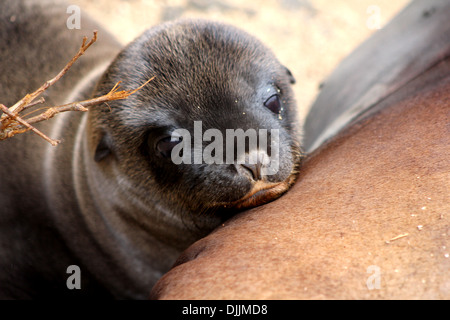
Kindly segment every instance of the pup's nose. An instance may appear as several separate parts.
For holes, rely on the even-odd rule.
[[[254,164],[241,164],[241,166],[248,170],[252,173],[253,178],[255,181],[262,180],[262,176],[261,171],[262,165],[261,163],[258,163]]]
[[[251,173],[252,178],[256,181],[264,179],[264,175],[263,168],[267,166],[270,162],[270,159],[266,152],[258,149],[257,150],[253,150],[245,154],[245,161],[243,161],[238,165],[242,168],[247,172]]]

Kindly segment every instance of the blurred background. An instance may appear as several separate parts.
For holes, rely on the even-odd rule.
[[[324,81],[342,59],[373,33],[385,26],[410,0],[260,0],[128,0],[72,0],[71,3],[79,6],[82,12],[86,12],[118,38],[124,45],[131,41],[146,29],[162,22],[179,18],[194,17],[205,18],[230,23],[243,29],[260,39],[275,52],[280,61],[290,69],[297,81],[294,87],[297,101],[300,121],[302,121],[319,91],[320,84]]]

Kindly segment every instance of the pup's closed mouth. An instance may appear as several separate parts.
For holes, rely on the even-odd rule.
[[[227,202],[217,203],[214,205],[226,208],[246,209],[262,205],[277,199],[287,191],[289,190],[292,185],[296,180],[296,175],[291,175],[284,181],[275,183],[263,181],[259,181],[255,182],[252,189],[243,197],[233,202]]]

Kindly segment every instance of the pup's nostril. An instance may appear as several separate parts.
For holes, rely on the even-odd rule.
[[[265,151],[259,150],[261,149],[257,149],[245,154],[245,158],[241,158],[236,165],[236,169],[241,173],[247,175],[250,173],[254,181],[263,180],[266,175],[265,171],[264,171],[267,166],[270,162],[270,158]]]
[[[262,164],[260,163],[256,163],[258,164],[241,164],[241,166],[248,170],[252,174],[253,178],[255,181],[262,180],[262,176],[261,172]]]

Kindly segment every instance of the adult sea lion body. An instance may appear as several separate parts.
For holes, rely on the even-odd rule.
[[[46,93],[46,100],[53,105],[105,94],[120,80],[124,89],[135,89],[152,77],[156,78],[128,99],[92,108],[86,113],[66,113],[40,125],[39,129],[64,142],[55,149],[29,132],[0,143],[0,257],[0,298],[19,298],[81,296],[128,298],[145,298],[153,284],[172,264],[182,250],[239,210],[268,202],[282,195],[294,182],[300,158],[297,136],[294,102],[291,89],[292,77],[267,48],[247,34],[230,26],[204,21],[178,21],[150,29],[119,53],[120,45],[104,32],[99,32],[99,40],[60,82]],[[80,31],[66,29],[67,6],[51,2],[5,1],[0,4],[0,37],[1,49],[0,96],[3,104],[9,106],[58,72],[76,50],[83,32],[87,36],[96,26],[83,15]],[[279,130],[279,170],[271,176],[261,175],[261,168],[268,164],[174,164],[168,155],[176,144],[170,137],[175,128],[194,133],[194,121],[202,121],[203,130],[213,129],[225,135],[228,129]],[[66,268],[76,264],[81,270],[81,290],[68,290]],[[269,149],[265,155],[271,157],[273,150]],[[247,156],[256,150],[246,150]]]

